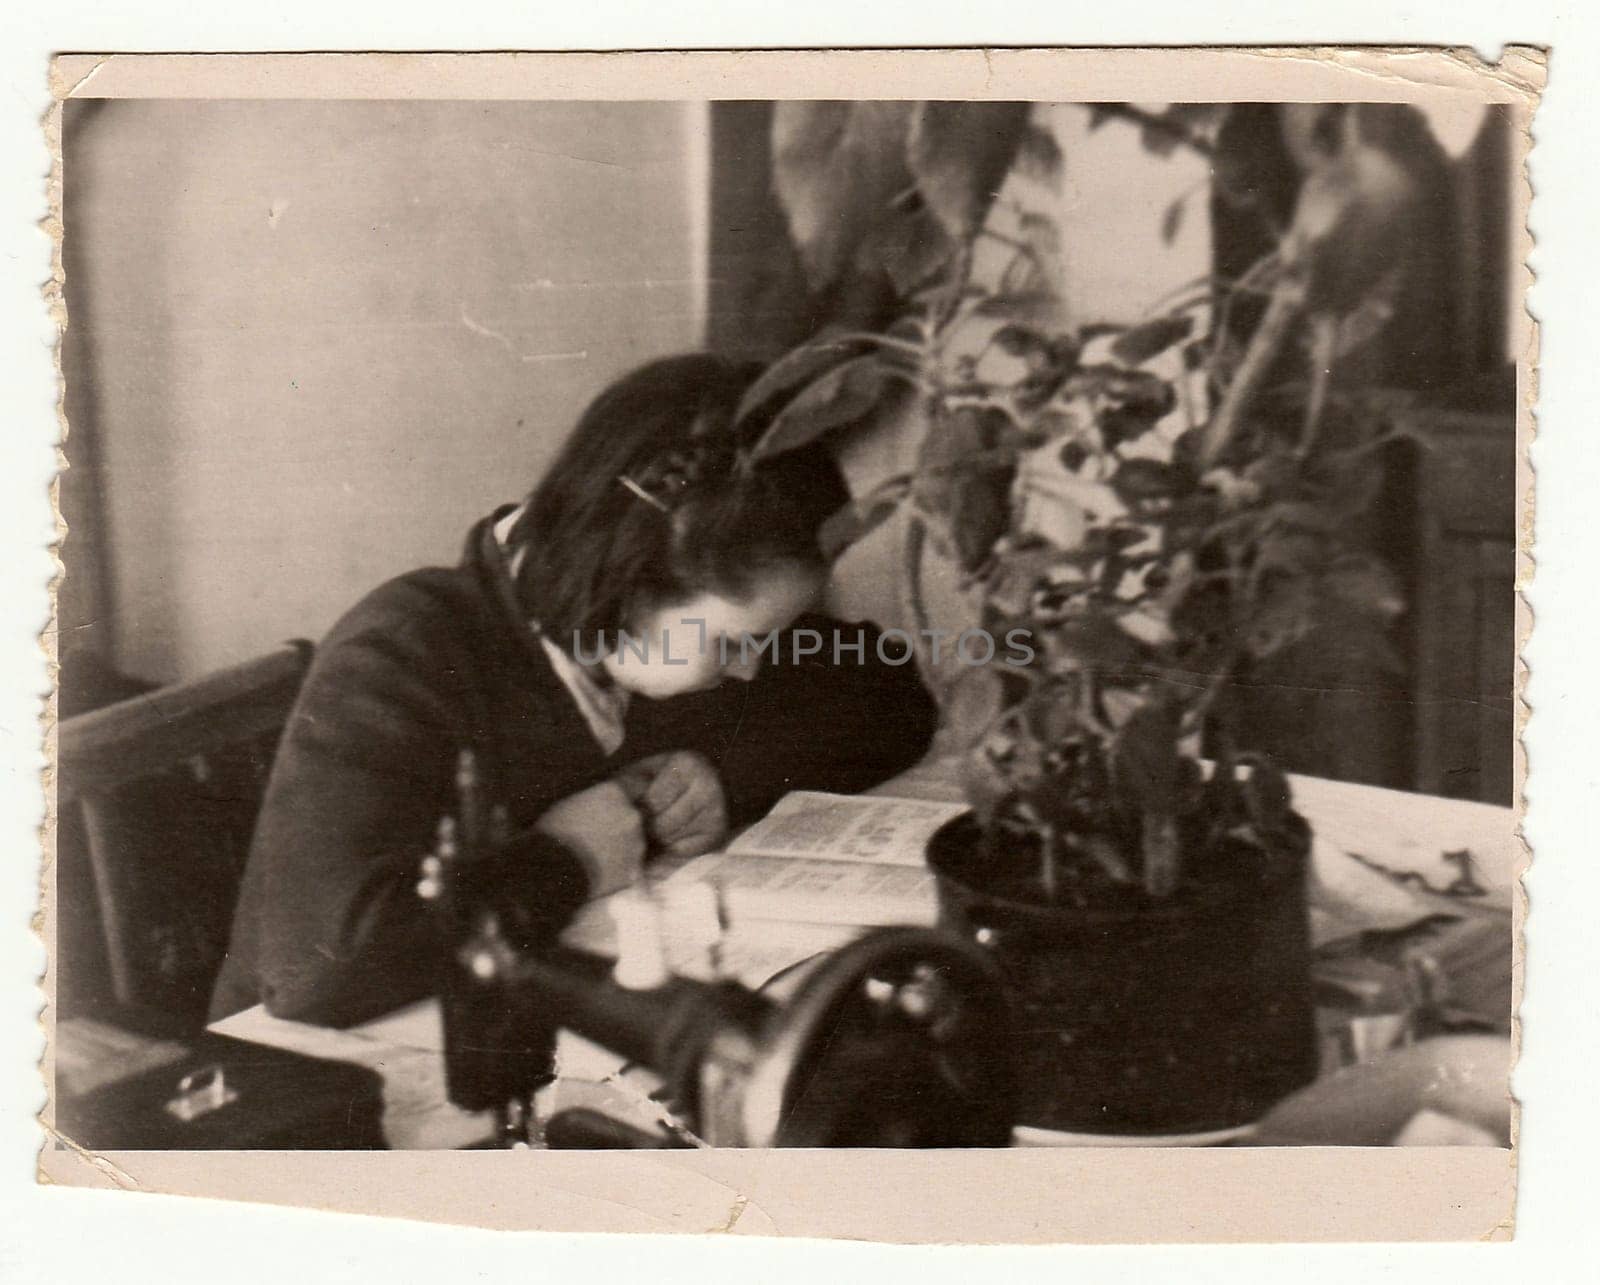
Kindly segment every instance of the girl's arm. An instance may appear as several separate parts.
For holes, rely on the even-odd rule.
[[[455,756],[468,739],[462,698],[451,688],[452,667],[401,630],[374,629],[331,639],[319,650],[287,728],[256,830],[242,914],[256,915],[255,985],[270,1011],[279,1017],[338,1026],[359,1022],[428,994],[439,984],[438,945],[433,926],[415,892],[420,859],[431,849],[440,817],[455,810]],[[588,894],[583,862],[558,839],[536,829],[523,832],[495,863],[492,893],[532,931],[558,931]]]

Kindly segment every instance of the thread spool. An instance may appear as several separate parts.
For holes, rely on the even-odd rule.
[[[636,889],[629,889],[614,895],[609,906],[617,936],[618,955],[612,978],[617,985],[629,990],[653,990],[670,981],[660,909],[648,895]]]

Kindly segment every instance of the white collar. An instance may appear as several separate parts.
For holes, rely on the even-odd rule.
[[[537,636],[552,668],[567,690],[596,740],[607,756],[617,753],[625,738],[624,720],[629,703],[630,692],[614,685],[606,686],[597,683],[587,669],[548,637],[537,620],[530,618],[525,622]],[[526,504],[519,506],[494,523],[493,532],[498,547],[507,560],[507,572],[514,578],[525,555],[526,549],[509,550],[509,537]]]

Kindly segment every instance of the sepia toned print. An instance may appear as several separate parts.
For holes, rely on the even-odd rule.
[[[46,1173],[51,1178],[544,1229],[729,1231],[925,1240],[1490,1239],[1510,1234],[1520,848],[1517,650],[1532,339],[1524,302],[1527,138],[1543,60],[1513,49],[1496,68],[1452,51],[1128,51],[65,59],[57,62],[64,455],[52,888]],[[461,1196],[490,1173],[502,1197],[486,1212]],[[1090,1186],[1130,1196],[1091,1208],[1060,1197]]]

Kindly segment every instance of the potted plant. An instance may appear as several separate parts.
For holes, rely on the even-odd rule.
[[[778,189],[809,267],[876,264],[886,277],[890,320],[879,328],[830,329],[774,364],[745,401],[765,425],[752,460],[898,412],[922,434],[914,462],[830,521],[825,538],[840,551],[897,515],[903,524],[905,603],[919,630],[928,626],[923,579],[930,558],[950,564],[971,608],[973,645],[924,670],[945,711],[944,746],[958,756],[973,812],[944,828],[929,847],[945,923],[995,949],[1021,1011],[1020,1082],[1029,1088],[1022,1123],[1058,1129],[1160,1134],[1228,1129],[1248,1122],[1316,1073],[1305,896],[1310,836],[1281,770],[1250,751],[1228,719],[1226,692],[1245,671],[1322,630],[1356,628],[1375,641],[1402,604],[1393,576],[1345,537],[1380,481],[1382,446],[1395,436],[1376,398],[1331,378],[1341,359],[1379,330],[1396,282],[1390,251],[1411,195],[1407,182],[1387,156],[1362,142],[1353,110],[1285,109],[1285,133],[1302,137],[1309,163],[1293,216],[1268,255],[1238,281],[1203,280],[1132,325],[1071,323],[1050,265],[1059,235],[1050,209],[993,196],[1009,176],[1050,175],[1061,162],[1055,141],[1017,104],[874,104],[867,123],[850,116],[861,104],[796,104],[777,124]],[[1154,145],[1214,143],[1224,108],[1098,109],[1131,112]],[[861,175],[882,216],[826,219],[828,189]],[[1248,299],[1260,317],[1243,338],[1229,312]],[[797,165],[807,129],[830,160]]]

